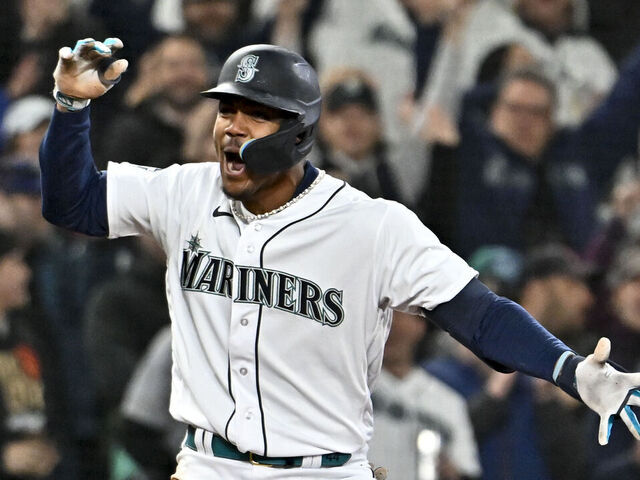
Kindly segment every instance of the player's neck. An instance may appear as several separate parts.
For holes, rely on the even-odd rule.
[[[261,189],[250,198],[241,200],[244,206],[249,212],[255,215],[263,214],[271,211],[277,209],[291,200],[298,186],[302,180],[304,173],[303,166],[299,164],[294,167],[284,172],[276,178],[273,183]]]

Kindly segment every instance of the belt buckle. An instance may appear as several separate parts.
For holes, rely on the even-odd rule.
[[[255,465],[269,468],[273,468],[275,466],[273,465],[262,463],[259,462],[254,459],[254,454],[251,452],[249,452],[249,462],[253,465]]]

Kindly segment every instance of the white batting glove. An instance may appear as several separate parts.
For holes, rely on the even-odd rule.
[[[77,41],[73,50],[68,47],[64,47],[59,50],[59,60],[53,75],[55,81],[54,98],[60,105],[70,110],[78,110],[87,106],[90,99],[94,99],[104,94],[118,82],[121,75],[128,67],[128,61],[124,59],[113,60],[113,53],[123,47],[122,40],[115,38],[108,38],[103,43],[89,38]]]
[[[640,440],[640,423],[630,406],[640,406],[640,373],[626,373],[615,369],[608,361],[612,343],[605,336],[599,340],[593,354],[583,358],[570,353],[565,358],[561,358],[554,374],[554,380],[564,390],[573,395],[577,394],[587,406],[597,413],[600,417],[598,440],[602,446],[608,443],[614,416],[618,414],[636,439]],[[573,376],[572,382],[567,381]]]

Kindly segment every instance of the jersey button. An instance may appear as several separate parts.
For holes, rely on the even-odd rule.
[[[247,368],[243,367],[242,366],[239,371],[242,376],[246,376],[248,372]]]
[[[263,226],[259,223],[255,223],[254,226],[254,230],[256,231],[260,231],[262,227]]]
[[[248,321],[246,318],[242,318],[240,321],[240,324],[243,326],[247,326],[249,322]]]
[[[247,248],[247,252],[249,253],[253,253],[255,249],[254,246],[250,245]]]

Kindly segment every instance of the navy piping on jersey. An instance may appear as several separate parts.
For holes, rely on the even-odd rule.
[[[261,422],[264,446],[263,456],[268,456],[266,429],[265,424],[264,413],[260,389],[259,368],[259,338],[261,323],[263,306],[260,304],[256,330],[255,351],[256,385],[261,418]],[[286,229],[294,225],[310,218],[323,210],[338,193],[345,187],[346,183],[344,181],[341,186],[326,200],[324,204],[315,211],[307,216],[294,221],[286,225],[272,235],[270,238],[266,240],[261,249],[260,256],[260,268],[264,268],[264,252],[267,244]],[[308,161],[305,167],[305,178],[307,178],[307,170],[315,170],[315,174],[312,178],[311,183],[318,172]],[[301,185],[305,182],[303,181]]]
[[[231,371],[230,358],[228,353],[228,391],[234,405],[234,408],[225,426],[225,431],[224,436],[227,441],[229,441],[228,432],[229,425],[232,419],[236,412],[236,402],[234,396],[232,392],[231,381]]]

